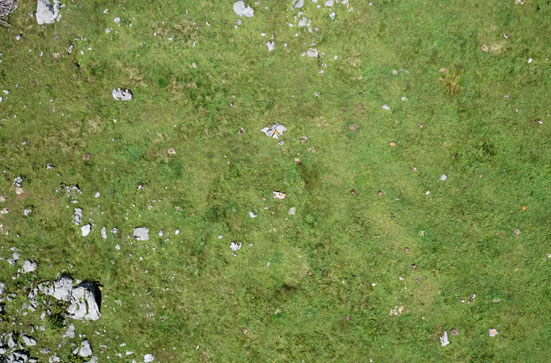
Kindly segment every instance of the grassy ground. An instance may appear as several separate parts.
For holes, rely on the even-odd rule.
[[[67,272],[75,278],[97,280],[103,285],[102,319],[94,322],[75,322],[77,334],[87,335],[100,361],[143,361],[143,354],[153,353],[158,361],[358,362],[447,361],[497,362],[548,361],[551,311],[549,221],[551,93],[550,49],[551,4],[544,0],[445,1],[350,1],[351,12],[341,3],[330,9],[307,0],[302,10],[318,31],[298,27],[290,1],[251,2],[256,14],[237,28],[231,1],[77,1],[66,1],[59,24],[40,26],[28,15],[36,4],[24,0],[0,33],[0,88],[11,91],[0,104],[0,193],[8,196],[0,206],[11,211],[0,218],[5,235],[0,237],[0,255],[7,259],[15,246],[23,257],[39,262],[36,273],[16,277],[17,267],[1,261],[0,277],[11,293]],[[64,330],[50,328],[33,333],[39,344],[30,351],[41,361],[48,359],[38,351],[47,346],[66,360],[79,338],[61,340]],[[12,322],[40,325],[40,310],[23,316],[18,300],[8,303],[0,331],[13,331]],[[277,122],[287,126],[283,146],[259,132],[261,128]],[[93,222],[92,233],[84,239],[72,221],[74,206],[83,208],[85,223]],[[81,187],[77,205],[56,190],[61,183]],[[114,87],[132,88],[134,101],[118,103],[110,96]],[[137,225],[150,228],[150,241],[134,241],[130,236]],[[460,333],[441,348],[439,336],[455,328]],[[12,179],[22,176],[24,194],[16,195]],[[104,240],[100,235],[101,226],[120,229]],[[320,59],[301,56],[310,47],[319,49]],[[276,49],[269,53],[265,44],[273,34]],[[287,193],[284,200],[272,199],[274,189]],[[233,257],[230,241],[243,243]],[[402,306],[402,315],[390,316],[389,310]],[[490,328],[499,330],[496,338],[487,336]],[[136,354],[119,358],[128,349]],[[34,209],[24,218],[24,208]]]

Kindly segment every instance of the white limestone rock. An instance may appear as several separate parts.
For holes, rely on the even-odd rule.
[[[51,4],[50,0],[37,0],[36,19],[39,25],[47,24],[51,24],[60,20],[61,16],[60,9],[62,6],[59,0],[53,0],[53,4]]]
[[[249,6],[245,6],[245,5],[244,1],[239,0],[241,1],[236,1],[233,5],[233,9],[236,15],[249,18],[254,16],[254,10]]]
[[[119,87],[112,90],[112,96],[115,100],[124,101],[129,101],[133,99],[133,95],[131,90],[127,89],[123,89]]]
[[[149,240],[149,229],[144,227],[138,227],[134,229],[133,234],[134,238],[139,241],[144,241]]]
[[[72,289],[70,301],[71,303],[67,310],[68,316],[73,319],[80,320],[98,320],[101,316],[100,310],[101,298],[101,293],[97,285],[94,282],[86,281],[80,284],[73,289]]]
[[[61,276],[59,280],[55,281],[53,284],[47,283],[42,283],[38,285],[39,291],[45,294],[53,297],[58,300],[65,301],[71,301],[71,297],[73,281],[70,277],[66,276]]]

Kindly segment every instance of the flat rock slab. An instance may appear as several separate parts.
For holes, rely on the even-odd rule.
[[[39,25],[47,24],[51,24],[60,20],[61,16],[60,12],[61,4],[58,0],[53,0],[53,4],[48,0],[37,0],[36,20]]]
[[[254,10],[249,6],[245,6],[245,5],[244,1],[236,1],[233,5],[233,9],[236,15],[244,17],[253,17],[254,15]]]
[[[139,241],[144,241],[149,240],[149,229],[144,227],[138,227],[134,229],[133,234],[134,238]]]

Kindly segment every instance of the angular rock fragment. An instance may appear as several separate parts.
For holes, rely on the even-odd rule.
[[[133,95],[131,90],[127,89],[123,89],[119,87],[112,90],[112,96],[115,100],[124,101],[129,101],[133,99]]]
[[[245,6],[245,5],[244,1],[239,0],[241,1],[236,1],[233,5],[233,9],[236,15],[249,18],[254,16],[254,10],[249,6]]]
[[[70,300],[72,304],[68,307],[67,312],[69,317],[78,320],[98,320],[101,316],[100,310],[101,302],[101,291],[96,283],[89,281],[84,281],[73,289],[72,290]]]
[[[57,21],[61,18],[60,9],[62,7],[61,3],[57,0],[53,0],[53,4],[51,4],[50,0],[38,0],[37,4],[36,15],[36,19],[38,24],[40,25],[53,23]]]

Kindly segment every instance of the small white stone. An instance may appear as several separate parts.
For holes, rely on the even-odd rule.
[[[138,227],[134,229],[133,234],[134,238],[139,241],[144,241],[149,240],[149,229],[144,227]]]
[[[447,346],[450,342],[449,341],[448,336],[446,331],[445,330],[443,336],[440,337],[441,346],[443,347]]]
[[[91,230],[91,225],[89,224],[87,224],[83,226],[82,225],[81,230],[82,236],[85,237],[89,234]]]
[[[23,268],[22,271],[23,273],[27,273],[35,271],[37,267],[37,263],[29,260],[25,260],[23,264]]]

